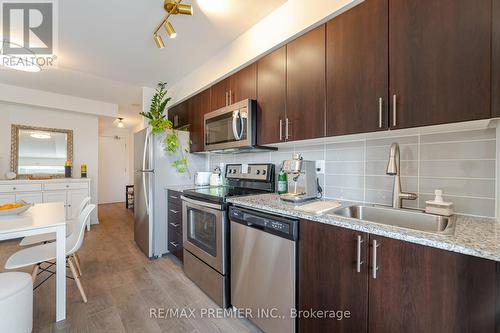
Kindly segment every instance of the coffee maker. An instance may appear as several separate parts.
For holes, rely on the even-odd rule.
[[[291,202],[298,203],[318,198],[318,185],[317,180],[316,165],[315,161],[304,160],[299,154],[294,154],[292,160],[287,160],[283,161],[283,170],[288,176],[288,193],[280,195],[281,200]]]

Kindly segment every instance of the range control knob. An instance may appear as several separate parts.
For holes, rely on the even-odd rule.
[[[266,170],[262,170],[262,175],[266,175]]]
[[[260,174],[260,170],[257,170],[256,173],[258,176]]]

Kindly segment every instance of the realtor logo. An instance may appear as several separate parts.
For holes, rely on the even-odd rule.
[[[2,35],[2,43],[0,51],[0,57],[2,57],[2,65],[9,67],[18,67],[24,65],[43,67],[55,66],[54,65],[57,42],[57,0],[0,0],[0,12]]]

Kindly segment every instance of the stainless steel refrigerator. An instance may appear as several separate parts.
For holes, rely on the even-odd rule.
[[[137,245],[147,257],[154,258],[168,253],[168,240],[167,201],[166,188],[170,185],[186,185],[195,184],[192,176],[195,172],[207,169],[207,163],[205,155],[199,154],[189,154],[188,158],[190,173],[179,174],[171,164],[180,157],[165,152],[163,140],[168,132],[157,135],[151,134],[150,129],[146,128],[134,134],[134,239]],[[178,131],[178,136],[182,147],[189,147],[189,132]]]

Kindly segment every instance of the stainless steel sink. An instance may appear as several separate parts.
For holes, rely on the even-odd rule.
[[[453,234],[455,225],[447,217],[429,214],[416,211],[388,208],[375,206],[359,205],[354,205],[336,209],[330,214],[367,221],[382,224],[417,230],[437,234]]]

